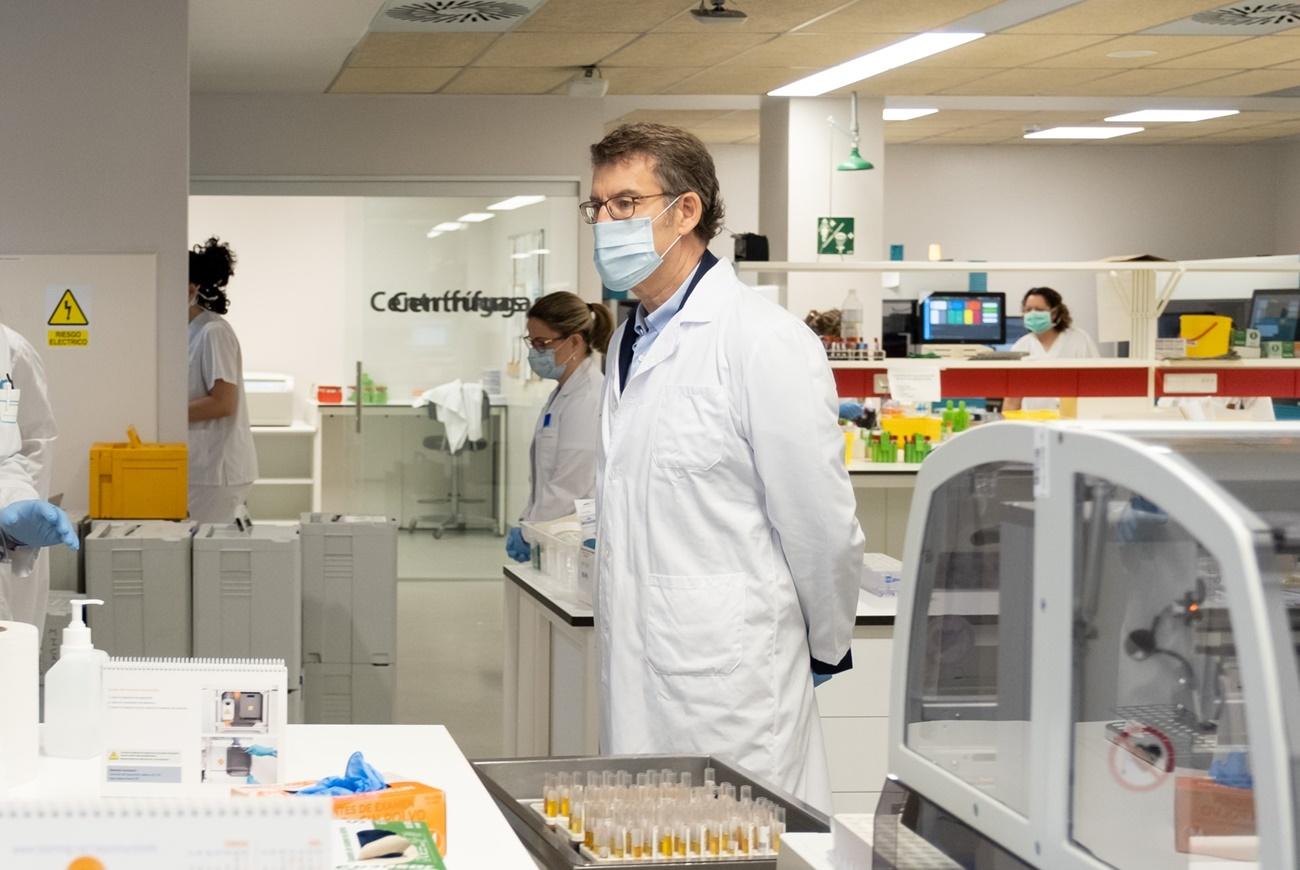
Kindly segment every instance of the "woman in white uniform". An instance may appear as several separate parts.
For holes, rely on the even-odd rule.
[[[613,332],[613,316],[603,304],[589,304],[571,292],[556,292],[538,299],[527,313],[527,337],[530,368],[541,378],[559,381],[538,418],[531,449],[531,480],[529,500],[520,520],[541,521],[556,519],[574,513],[574,500],[594,498],[600,409],[604,380],[600,361]],[[531,548],[520,527],[511,528],[506,546],[508,556],[521,563],[531,558]]]
[[[1089,334],[1072,326],[1072,317],[1059,292],[1049,287],[1037,287],[1029,290],[1022,299],[1022,313],[1025,325],[1029,331],[1012,345],[1011,351],[1025,353],[1028,359],[1086,359],[1100,356]],[[1054,410],[1059,408],[1059,398],[1031,397],[1027,398],[1006,398],[1004,405],[1005,410]]]
[[[230,305],[225,289],[234,270],[235,256],[229,247],[214,237],[191,250],[189,258],[189,410],[189,519],[201,523],[233,523],[258,472],[244,393],[242,355],[236,334],[223,316]]]

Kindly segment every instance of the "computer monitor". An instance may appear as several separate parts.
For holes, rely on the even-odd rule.
[[[1235,328],[1245,328],[1250,318],[1251,305],[1250,300],[1243,298],[1210,298],[1206,299],[1177,299],[1169,301],[1157,321],[1157,338],[1179,338],[1181,330],[1180,317],[1185,314],[1212,314],[1230,317]]]
[[[1017,316],[1006,317],[1005,339],[1000,345],[994,345],[994,349],[998,351],[1010,351],[1015,342],[1029,332],[1023,321],[1023,317]]]
[[[916,320],[917,304],[915,300],[909,299],[888,299],[882,301],[882,322],[881,335],[906,334],[910,336],[916,336]]]
[[[1006,302],[1004,293],[935,293],[921,301],[919,316],[919,342],[937,344],[969,344],[998,345],[1004,343],[1006,323],[1005,310]]]
[[[1263,289],[1253,291],[1249,327],[1259,331],[1261,341],[1282,341],[1295,342],[1297,334],[1297,324],[1300,320],[1300,289]]]

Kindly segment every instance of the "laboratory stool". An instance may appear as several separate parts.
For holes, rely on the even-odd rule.
[[[418,504],[447,505],[447,513],[417,516],[409,525],[411,531],[419,530],[426,521],[432,523],[431,530],[435,538],[440,538],[445,530],[497,529],[496,517],[470,512],[466,506],[487,505],[490,499],[469,498],[464,495],[466,469],[475,454],[491,449],[490,439],[467,440],[458,452],[451,452],[450,441],[445,434],[426,436],[422,443],[426,449],[440,453],[448,468],[449,489],[446,497],[435,499],[419,499]],[[484,433],[489,432],[488,417],[490,406],[485,394],[483,403]],[[436,420],[436,407],[430,403],[428,410],[430,418]]]

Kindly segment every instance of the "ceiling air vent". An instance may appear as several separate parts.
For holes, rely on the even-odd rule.
[[[1258,35],[1274,33],[1300,26],[1300,2],[1284,3],[1238,3],[1219,7],[1147,30],[1145,34],[1166,35]]]
[[[421,0],[415,3],[404,0],[389,0],[375,17],[369,29],[380,32],[427,32],[502,31],[509,30],[532,13],[543,0]]]

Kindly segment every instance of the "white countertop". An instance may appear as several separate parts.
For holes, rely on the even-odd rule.
[[[921,467],[921,463],[885,462],[871,462],[863,460],[855,460],[847,466],[849,474],[908,474],[915,475]]]
[[[427,405],[414,406],[414,400],[402,402],[392,402],[380,404],[374,403],[363,403],[361,407],[363,412],[380,413],[405,413],[427,415]],[[356,410],[355,403],[317,403],[316,406],[321,413],[328,416],[343,414],[354,414]],[[492,408],[505,407],[509,404],[504,395],[497,394],[488,396],[489,404]]]
[[[314,779],[342,772],[350,752],[361,750],[369,762],[382,771],[395,773],[444,790],[447,804],[447,866],[453,870],[535,870],[535,865],[445,727],[438,725],[289,725],[284,744],[284,781]],[[99,760],[70,760],[41,757],[38,779],[5,795],[10,798],[92,798],[99,795],[101,766]]]

